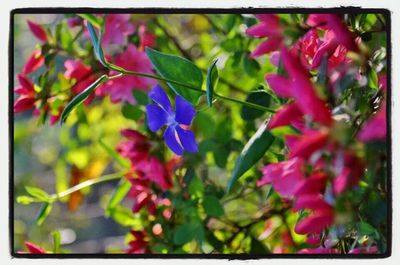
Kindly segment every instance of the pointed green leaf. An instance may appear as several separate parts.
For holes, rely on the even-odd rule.
[[[125,179],[121,179],[121,180],[117,187],[114,191],[107,205],[106,210],[106,215],[109,216],[111,211],[124,199],[130,190],[131,188],[131,183],[130,181]]]
[[[104,142],[101,138],[99,141],[100,146],[107,152],[109,156],[115,160],[120,166],[124,168],[128,168],[129,166],[129,161],[120,156],[120,154],[118,153],[113,149],[106,144]]]
[[[27,196],[18,196],[17,199],[17,203],[25,205],[29,205],[31,203],[35,201],[35,199],[31,197]]]
[[[201,70],[194,64],[190,61],[184,58],[174,55],[162,53],[150,48],[146,48],[146,53],[148,57],[157,71],[163,78],[179,82],[188,86],[184,86],[169,82],[168,84],[175,93],[181,96],[190,102],[196,104],[198,100],[202,93],[186,87],[189,86],[199,90],[202,88],[203,78]]]
[[[53,233],[52,231],[53,245],[53,254],[59,253],[60,251],[61,239],[61,235],[59,231],[54,231]]]
[[[99,78],[87,88],[70,101],[64,109],[61,115],[60,122],[61,126],[64,123],[67,118],[69,114],[73,109],[84,101],[100,84],[108,80],[108,76],[107,75],[103,75]]]
[[[78,14],[78,16],[79,16],[86,20],[92,24],[96,27],[100,29],[101,29],[103,25],[103,21],[101,17],[91,14]]]
[[[236,161],[234,169],[230,180],[228,184],[227,191],[228,192],[230,191],[234,183],[248,170],[261,158],[273,143],[274,137],[267,129],[267,122],[264,122],[262,126],[261,125],[255,134],[254,134],[245,146]]]
[[[52,209],[52,203],[45,202],[47,203],[43,203],[41,208],[36,219],[36,223],[39,227],[42,224],[50,213]]]
[[[87,26],[92,44],[94,48],[96,55],[98,59],[103,65],[103,66],[108,67],[108,64],[105,58],[103,50],[101,46],[101,30],[99,37],[98,37],[94,28],[92,24],[88,21],[87,24]]]
[[[214,60],[208,70],[207,74],[206,87],[206,91],[208,106],[212,107],[213,93],[215,88],[217,84],[218,78],[218,70],[216,66],[218,59],[217,59],[215,60]]]
[[[41,189],[36,187],[26,186],[25,187],[25,188],[28,193],[28,194],[41,201],[48,201],[50,197],[50,195],[48,193]]]
[[[182,245],[187,243],[193,240],[195,237],[197,233],[196,228],[198,227],[193,224],[184,224],[179,226],[175,229],[174,236],[174,243],[178,245]]]

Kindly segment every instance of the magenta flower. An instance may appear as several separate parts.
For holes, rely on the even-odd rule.
[[[111,80],[107,82],[100,88],[96,89],[96,94],[103,96],[110,93],[111,101],[115,103],[123,101],[127,102],[131,104],[136,104],[136,101],[131,92],[136,89],[147,90],[154,85],[156,81],[152,79],[136,76],[128,75],[115,79]],[[150,74],[152,74],[152,67],[151,63],[144,52],[138,50],[133,44],[129,44],[126,50],[122,53],[117,56],[114,63],[128,70]],[[119,73],[111,70],[110,75],[115,75]]]
[[[30,30],[36,38],[40,40],[42,42],[46,42],[48,39],[47,34],[43,27],[43,26],[40,25],[36,23],[29,20],[27,22]]]
[[[357,139],[363,142],[378,141],[385,141],[387,136],[386,112],[386,102],[384,101],[381,107],[377,113],[364,124],[361,130],[357,135]]]
[[[27,75],[28,74],[36,70],[44,64],[44,59],[41,53],[41,51],[42,50],[38,49],[34,51],[28,59],[23,67],[23,74]]]
[[[104,33],[102,37],[102,44],[105,46],[112,43],[117,44],[123,44],[126,37],[134,33],[135,29],[133,24],[130,21],[130,14],[109,14],[105,16],[105,29]]]
[[[197,152],[198,149],[193,132],[182,127],[190,126],[196,112],[193,106],[187,101],[177,94],[175,102],[176,104],[174,112],[171,105],[171,104],[167,95],[159,85],[157,84],[149,94],[149,97],[157,104],[150,104],[146,106],[147,118],[149,129],[154,132],[160,130],[164,125],[168,125],[164,133],[164,138],[167,145],[175,154],[182,155],[184,150],[191,152]]]
[[[255,58],[265,54],[269,53],[278,49],[282,46],[283,40],[281,33],[282,33],[282,29],[279,22],[279,17],[275,15],[269,14],[260,14],[256,16],[261,22],[247,29],[246,34],[253,37],[260,38],[268,37],[268,39],[260,44],[255,49],[251,54],[251,57]]]
[[[298,123],[303,123],[303,114],[300,109],[299,109],[295,103],[291,103],[284,106],[276,112],[274,116],[273,116],[268,124],[268,128],[271,129],[282,126],[290,125],[294,125],[296,128]]]
[[[268,184],[272,184],[276,192],[277,192],[282,196],[287,198],[291,197],[295,194],[297,190],[302,184],[305,178],[303,170],[304,164],[304,160],[297,158],[289,160],[272,164],[266,166],[262,169],[263,175],[261,180],[257,181],[257,186],[260,186]]]
[[[295,227],[295,232],[299,234],[305,234],[320,233],[324,229],[330,226],[334,221],[334,211],[332,206],[325,202],[321,194],[315,193],[317,194],[304,195],[297,198],[295,203],[292,209],[298,211],[302,209],[307,209],[311,211],[307,216],[298,221]]]
[[[17,94],[21,96],[15,101],[14,106],[14,111],[15,113],[22,112],[32,109],[36,100],[36,94],[34,89],[34,85],[25,75],[19,74],[17,78],[19,82],[20,86],[15,88],[14,91]]]

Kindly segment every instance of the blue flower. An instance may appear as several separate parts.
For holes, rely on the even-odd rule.
[[[191,152],[197,152],[198,149],[193,132],[182,128],[190,125],[196,113],[196,111],[192,105],[178,94],[175,100],[175,112],[173,109],[170,101],[167,95],[161,87],[157,85],[150,91],[149,96],[156,104],[148,104],[146,107],[147,120],[149,129],[154,132],[159,131],[164,125],[168,125],[164,133],[164,138],[167,145],[175,154],[182,155],[184,150]]]

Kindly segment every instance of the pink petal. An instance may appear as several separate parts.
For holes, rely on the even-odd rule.
[[[46,32],[42,26],[29,20],[27,22],[30,30],[36,38],[43,42],[46,42],[48,38]]]

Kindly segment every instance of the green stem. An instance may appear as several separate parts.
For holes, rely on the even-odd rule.
[[[108,64],[108,67],[112,70],[116,71],[123,74],[130,75],[139,76],[153,79],[160,80],[170,83],[182,86],[195,91],[199,92],[206,95],[206,91],[198,88],[197,87],[174,80],[169,79],[154,75],[138,72],[133,71],[129,71],[121,67],[117,66],[113,64]],[[275,110],[256,104],[249,102],[243,101],[218,94],[214,93],[214,97],[224,100],[229,101],[240,104],[246,106],[250,108],[256,109],[264,111],[271,113],[275,113]]]
[[[85,188],[96,184],[113,180],[122,178],[125,175],[122,173],[115,173],[113,174],[105,175],[95,179],[91,179],[83,182],[68,189],[62,192],[56,194],[52,194],[50,197],[52,201],[55,201],[61,198],[69,195],[75,192]]]

